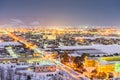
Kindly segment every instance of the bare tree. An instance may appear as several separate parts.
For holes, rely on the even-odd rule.
[[[14,80],[14,76],[15,72],[13,68],[9,66],[7,68],[7,75],[6,80]]]
[[[0,67],[0,80],[4,80],[5,76],[4,78],[4,73],[5,71],[3,67]]]

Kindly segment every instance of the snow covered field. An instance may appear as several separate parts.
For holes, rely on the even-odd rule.
[[[82,46],[61,46],[58,48],[55,49],[66,50],[71,50],[84,49],[96,49],[108,54],[119,53],[120,53],[120,45],[115,44],[113,45],[103,45],[98,44],[94,45]]]

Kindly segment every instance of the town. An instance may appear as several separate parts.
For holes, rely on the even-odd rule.
[[[14,28],[10,27],[12,28],[1,28],[0,31],[0,80],[90,80],[100,80],[98,79],[107,80],[119,80],[120,78],[120,29],[114,28],[75,28],[71,27],[59,28],[43,28],[39,27],[29,28]]]

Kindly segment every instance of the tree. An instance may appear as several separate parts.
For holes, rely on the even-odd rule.
[[[31,78],[28,74],[27,79],[27,80],[31,80]]]
[[[107,76],[108,75],[104,72],[99,72],[97,76],[98,79],[105,79]]]
[[[113,73],[109,73],[109,78],[113,78],[114,77]]]
[[[83,68],[83,63],[81,61],[81,57],[77,56],[77,58],[76,56],[73,62],[76,64],[77,69],[78,68]]]
[[[65,52],[63,56],[63,62],[69,62],[69,57],[68,52]]]
[[[86,56],[89,57],[90,55],[86,53],[84,53],[81,55],[81,59],[83,62]]]
[[[7,75],[6,79],[8,80],[12,80],[12,79],[13,75],[12,77],[13,73],[13,72],[11,68],[9,66],[7,69]]]
[[[91,75],[91,79],[95,78],[97,73],[99,72],[95,69],[93,71],[92,69]]]
[[[116,53],[113,55],[117,56],[120,54]]]
[[[78,68],[83,69],[84,67],[83,63],[81,62],[79,62],[77,66]]]
[[[5,69],[2,67],[0,67],[0,79],[2,80],[6,79],[3,77],[5,76],[4,73]]]
[[[73,62],[76,63],[78,63],[81,59],[82,58],[78,56],[76,57],[75,57]]]

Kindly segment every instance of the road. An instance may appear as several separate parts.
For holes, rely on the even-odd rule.
[[[83,75],[73,70],[69,67],[63,64],[59,61],[54,59],[51,59],[52,62],[56,64],[58,68],[64,71],[70,75],[74,80],[80,80],[80,78],[78,78],[83,76]],[[24,38],[20,37],[18,37],[14,34],[12,33],[8,33],[9,36],[17,41],[18,41],[26,45],[27,48],[28,46],[28,48],[33,50],[37,52],[38,52],[43,58],[47,55],[43,53],[45,52],[41,50],[36,46],[38,45],[35,45],[31,42],[27,42]]]

